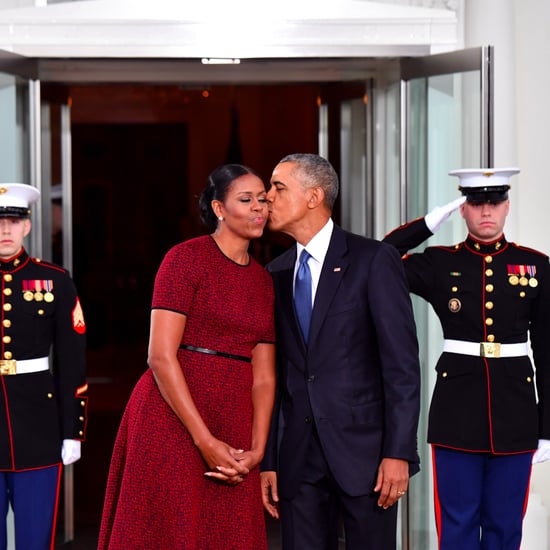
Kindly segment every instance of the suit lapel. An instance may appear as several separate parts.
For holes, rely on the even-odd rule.
[[[314,342],[317,335],[320,330],[328,312],[329,308],[342,281],[345,273],[349,265],[348,261],[343,259],[347,252],[347,242],[345,232],[337,226],[334,226],[333,232],[323,265],[316,293],[310,328],[310,335],[309,339],[310,345]]]

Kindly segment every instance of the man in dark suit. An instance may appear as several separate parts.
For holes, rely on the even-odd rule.
[[[392,246],[346,232],[332,222],[331,213],[338,191],[338,178],[330,163],[318,155],[297,154],[284,157],[274,169],[269,192],[271,230],[284,232],[296,239],[297,244],[267,266],[274,280],[278,359],[278,395],[270,437],[262,466],[262,487],[264,506],[273,517],[281,518],[283,550],[331,550],[337,548],[339,519],[343,518],[347,549],[390,550],[395,549],[397,509],[394,505],[406,492],[410,475],[418,471],[416,436],[419,413],[420,378],[416,334],[408,288],[400,256]],[[305,305],[302,301],[303,282],[307,280]],[[303,311],[309,305],[311,316]]]

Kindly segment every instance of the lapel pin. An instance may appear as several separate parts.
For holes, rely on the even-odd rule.
[[[339,267],[335,267],[333,271],[336,272],[340,272],[341,270],[341,268]]]

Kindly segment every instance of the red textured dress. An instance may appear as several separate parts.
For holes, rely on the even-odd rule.
[[[205,463],[184,427],[160,394],[151,371],[147,370],[134,388],[121,422],[112,457],[98,545],[98,550],[262,550],[268,548],[260,490],[259,468],[255,468],[242,483],[232,487],[204,477]],[[187,315],[183,344],[249,357],[254,346],[260,342],[274,342],[273,307],[273,289],[270,275],[253,259],[246,267],[235,263],[223,254],[209,235],[178,244],[168,252],[156,276],[152,308],[166,309]],[[252,421],[252,365],[245,361],[180,349],[178,357],[191,393],[202,417],[214,436],[237,448],[250,449]]]

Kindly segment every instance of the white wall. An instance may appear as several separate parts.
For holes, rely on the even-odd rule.
[[[549,222],[550,188],[547,172],[550,155],[550,106],[547,96],[550,89],[550,33],[548,29],[550,18],[550,3],[546,0],[465,0],[465,47],[491,44],[495,46],[495,166],[519,166],[522,173],[514,178],[511,194],[512,207],[506,230],[508,238],[524,245],[550,253],[550,226]],[[540,533],[544,519],[542,512],[545,506],[547,518],[550,511],[550,462],[534,466],[531,490],[532,496],[525,523],[525,535],[521,550],[545,550],[550,545],[550,519],[547,519],[547,533]]]

